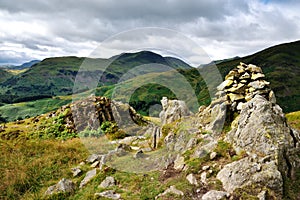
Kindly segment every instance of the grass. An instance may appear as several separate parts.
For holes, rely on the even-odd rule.
[[[300,111],[295,111],[297,112],[294,112],[286,114],[286,117],[289,125],[294,128],[298,130],[299,132],[300,130]]]
[[[58,182],[63,177],[67,178],[71,176],[70,172],[70,168],[83,160],[88,155],[86,150],[78,138],[59,143],[57,140],[20,140],[14,141],[0,140],[0,147],[1,151],[0,158],[0,168],[1,174],[0,179],[1,183],[0,188],[0,199],[36,199],[41,197],[47,188],[49,186]]]
[[[4,118],[8,121],[14,121],[23,119],[40,115],[57,109],[62,106],[67,104],[71,102],[71,96],[67,96],[69,97],[57,97],[38,100],[27,102],[18,103],[12,104],[7,104],[3,106],[0,107],[0,112]]]

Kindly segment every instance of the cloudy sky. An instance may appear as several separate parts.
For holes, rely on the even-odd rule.
[[[285,42],[300,40],[300,0],[294,0],[174,0],[75,0],[0,0],[0,64],[7,63],[16,64],[35,59],[42,59],[47,57],[72,55],[81,56],[89,56],[94,49],[110,38],[115,38],[115,41],[110,41],[116,49],[138,49],[141,43],[156,47],[163,43],[166,49],[174,44],[183,45],[179,54],[193,57],[187,53],[191,47],[187,45],[184,46],[182,41],[178,44],[178,38],[168,37],[163,38],[159,35],[153,34],[149,38],[142,37],[138,39],[139,32],[131,37],[116,38],[116,35],[134,29],[146,27],[166,28],[180,33],[192,40],[208,54],[213,60],[246,55],[256,52],[270,46]],[[118,51],[111,50],[110,54],[118,53]],[[197,59],[193,59],[196,64]]]

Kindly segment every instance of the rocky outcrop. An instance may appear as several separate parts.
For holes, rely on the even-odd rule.
[[[163,97],[161,101],[162,106],[162,110],[160,114],[160,117],[162,125],[171,123],[185,116],[188,116],[192,114],[189,110],[184,101],[178,100],[168,100],[167,97]]]
[[[72,118],[67,119],[67,121],[74,122],[76,126],[77,131],[82,131],[86,129],[94,130],[98,129],[101,124],[106,121],[113,121],[118,123],[118,126],[134,124],[140,125],[147,124],[143,117],[136,112],[130,105],[122,102],[113,101],[106,97],[100,97],[92,96],[82,101],[77,101],[70,105],[72,112]]]
[[[247,187],[256,188],[268,188],[276,194],[277,198],[281,198],[283,194],[283,181],[284,177],[292,177],[296,168],[298,168],[300,163],[300,158],[294,155],[299,155],[299,135],[287,126],[286,120],[281,108],[276,103],[274,92],[269,88],[269,84],[264,78],[261,68],[253,65],[248,65],[241,63],[237,68],[229,72],[224,82],[218,87],[219,101],[223,100],[229,110],[229,115],[237,117],[231,122],[231,130],[225,135],[225,140],[231,144],[237,153],[246,152],[249,157],[231,163],[224,166],[217,175],[217,178],[221,180],[223,186],[226,191],[232,193],[238,188],[243,188]]]

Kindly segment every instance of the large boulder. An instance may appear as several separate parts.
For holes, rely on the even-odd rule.
[[[192,114],[189,110],[187,106],[184,101],[178,100],[168,100],[167,97],[163,97],[161,101],[162,107],[163,109],[160,114],[160,117],[162,125],[171,123],[185,116],[188,116]]]

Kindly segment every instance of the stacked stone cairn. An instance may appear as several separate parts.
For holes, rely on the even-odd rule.
[[[246,65],[248,64],[240,63],[235,69],[231,70],[225,78],[225,81],[220,84],[217,88],[218,92],[216,94],[216,98],[226,98],[227,102],[227,105],[230,105],[232,111],[236,111],[240,112],[246,102],[250,101],[254,96],[258,94],[264,97],[268,100],[274,104],[276,103],[276,99],[273,91],[269,87],[270,83],[264,80],[265,76],[263,73],[261,68],[252,64]]]

